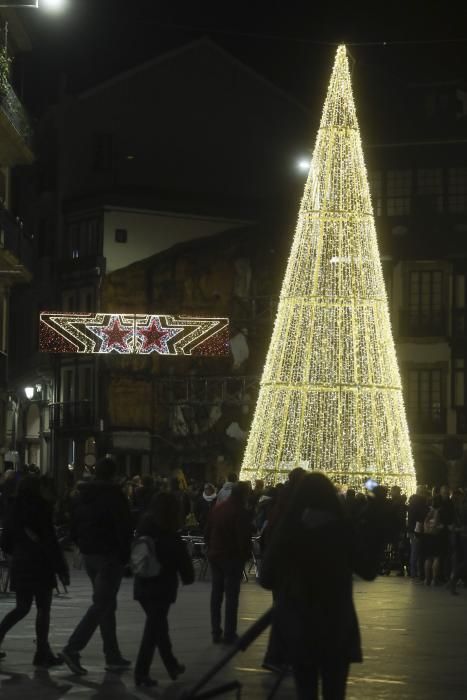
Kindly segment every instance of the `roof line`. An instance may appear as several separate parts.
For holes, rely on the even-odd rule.
[[[207,36],[204,36],[176,48],[125,71],[79,94],[76,99],[82,100],[92,96],[100,91],[132,76],[151,67],[162,63],[174,57],[190,50],[198,46],[206,45],[216,50],[232,62],[257,79],[265,84],[284,99],[308,114],[310,110],[291,95],[271,81],[226,50]]]

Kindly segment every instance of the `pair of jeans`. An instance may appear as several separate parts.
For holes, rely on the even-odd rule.
[[[142,599],[138,601],[146,614],[146,619],[142,638],[139,649],[134,672],[136,678],[144,678],[150,676],[150,669],[156,648],[158,648],[162,660],[166,668],[169,673],[175,669],[178,663],[172,651],[172,646],[169,633],[168,618],[170,603],[160,601],[152,599]]]
[[[218,637],[222,634],[221,621],[221,612],[222,604],[225,594],[225,615],[224,638],[229,639],[234,638],[237,632],[237,618],[240,589],[244,566],[243,561],[224,559],[210,560],[212,578],[212,582],[210,606],[211,614],[211,625],[213,637]]]
[[[36,633],[37,651],[41,653],[45,653],[49,651],[49,645],[48,641],[50,622],[50,615],[52,599],[52,589],[25,589],[16,591],[16,607],[7,614],[0,623],[0,644],[10,629],[28,614],[31,608],[34,598],[37,610],[36,617]]]
[[[121,658],[121,655],[116,634],[116,620],[117,598],[124,570],[124,566],[116,556],[94,555],[82,555],[85,569],[91,581],[93,590],[92,603],[70,637],[66,646],[67,652],[79,652],[87,645],[97,628],[99,626],[103,642],[103,649],[107,662]]]
[[[307,665],[298,665],[292,664],[297,695],[297,700],[316,700],[320,697],[318,691],[319,679],[321,679],[323,700],[345,700],[347,680],[349,668],[349,663],[337,658],[333,660],[327,658],[320,662],[311,660]]]

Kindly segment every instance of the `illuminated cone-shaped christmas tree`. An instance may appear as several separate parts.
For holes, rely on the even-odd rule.
[[[242,466],[241,479],[264,478],[268,484],[284,480],[290,470],[297,466],[324,472],[336,483],[361,488],[367,477],[388,485],[398,484],[409,494],[415,489],[415,475],[398,368],[378,247],[368,183],[353,97],[345,46],[339,46],[337,53],[301,207],[294,239],[281,292],[276,320],[261,382],[260,391]]]

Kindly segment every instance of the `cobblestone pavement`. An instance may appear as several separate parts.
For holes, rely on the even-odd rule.
[[[348,688],[348,700],[464,700],[467,696],[467,591],[462,589],[456,598],[443,588],[427,589],[408,580],[391,576],[372,583],[355,582],[355,597],[361,625],[365,662],[353,666]],[[65,666],[49,672],[35,671],[31,664],[34,648],[34,619],[32,613],[11,631],[3,646],[8,655],[0,664],[0,696],[2,700],[57,700],[61,698],[103,700],[136,700],[149,697],[175,699],[221,657],[224,650],[210,643],[209,606],[209,582],[202,581],[180,590],[179,599],[171,614],[171,629],[176,655],[188,667],[182,682],[171,683],[157,658],[153,666],[153,676],[159,679],[159,688],[142,692],[134,687],[131,671],[120,675],[104,672],[100,638],[98,633],[83,653],[82,662],[90,671],[85,678],[73,677]],[[236,656],[218,680],[225,681],[237,678],[243,685],[243,697],[253,700],[266,698],[275,679],[260,666],[267,640],[266,632],[247,651]],[[90,588],[84,572],[74,570],[69,594],[54,598],[51,640],[54,650],[60,650],[89,601]],[[138,606],[132,599],[132,581],[125,578],[120,592],[118,617],[120,645],[125,656],[134,660],[144,618]],[[270,595],[251,580],[241,587],[240,631],[244,631],[270,605]],[[286,700],[295,696],[291,679],[285,679],[276,697]],[[13,596],[0,596],[0,617],[13,606]]]

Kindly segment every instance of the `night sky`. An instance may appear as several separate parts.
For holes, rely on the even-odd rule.
[[[235,2],[141,0],[66,0],[68,8],[57,15],[30,9],[20,10],[32,39],[34,50],[30,56],[21,58],[20,67],[24,72],[24,101],[37,116],[57,97],[61,74],[66,76],[67,91],[75,93],[205,34],[306,104],[312,104],[315,97],[321,101],[328,78],[334,52],[333,44],[344,41],[348,44],[360,75],[372,80],[374,85],[409,79],[419,82],[467,77],[467,6],[454,14],[452,3],[443,3],[410,1],[403,3],[319,3],[282,0]]]

